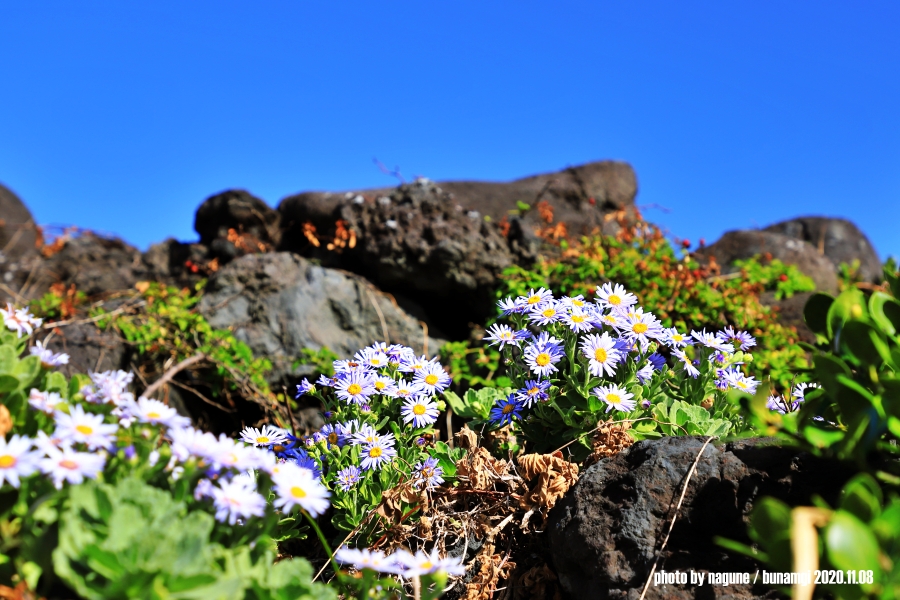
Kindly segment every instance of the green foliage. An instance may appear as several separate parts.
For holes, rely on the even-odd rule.
[[[832,509],[819,500],[819,526],[822,534],[819,561],[820,568],[842,570],[844,581],[826,582],[820,589],[836,598],[900,598],[900,499],[896,492],[900,485],[900,376],[900,303],[896,298],[900,283],[896,264],[889,260],[884,269],[886,286],[868,293],[854,286],[845,288],[836,299],[823,293],[811,297],[804,310],[807,323],[818,337],[812,372],[822,388],[809,392],[783,415],[767,409],[761,396],[744,402],[748,418],[761,433],[778,436],[818,455],[854,464],[861,472],[844,486],[838,508]],[[803,508],[792,510],[774,499],[763,499],[753,511],[748,534],[762,549],[754,555],[778,570],[787,571],[798,532],[790,528]],[[753,556],[753,550],[728,540],[722,545]]]
[[[791,298],[795,293],[815,291],[815,284],[812,278],[805,275],[794,265],[787,265],[778,259],[762,262],[758,256],[753,258],[744,260],[735,260],[733,264],[741,270],[743,278],[748,282],[762,285],[767,291],[772,290],[776,299]]]
[[[818,507],[801,507],[792,509],[781,501],[771,498],[762,498],[751,511],[748,533],[757,546],[750,547],[731,540],[717,539],[718,544],[761,561],[772,571],[789,572],[796,570],[794,536],[802,534],[798,528],[816,526],[821,548],[802,548],[808,552],[819,552],[818,570],[832,571],[832,576],[817,582],[816,592],[839,600],[876,599],[892,599],[900,597],[900,535],[900,498],[895,494],[886,500],[876,480],[867,474],[859,474],[844,485],[837,509],[833,509],[817,498]]]
[[[139,478],[126,478],[113,485],[91,482],[73,488],[59,518],[59,545],[53,552],[53,563],[56,575],[83,597],[88,599],[175,598],[247,598],[292,600],[298,598],[321,599],[336,598],[336,592],[324,585],[311,583],[311,566],[303,558],[283,561],[273,566],[274,554],[272,548],[258,548],[253,551],[247,546],[230,549],[209,541],[216,521],[209,514],[199,511],[189,511],[185,503],[175,501],[169,493],[150,486]]]
[[[102,329],[112,327],[137,348],[145,361],[143,366],[149,370],[159,370],[161,365],[168,361],[173,364],[198,353],[205,355],[215,368],[202,371],[213,398],[239,389],[244,397],[254,399],[264,404],[275,399],[264,376],[271,370],[271,362],[265,358],[254,358],[250,349],[246,344],[236,339],[231,331],[212,328],[196,307],[200,300],[203,283],[198,284],[194,293],[186,288],[181,290],[155,283],[149,283],[141,287],[139,310],[122,312],[96,308],[90,314],[97,319],[97,326]]]
[[[470,424],[474,427],[487,422],[492,407],[498,399],[505,398],[515,390],[511,388],[489,388],[476,389],[468,389],[462,398],[454,392],[450,391],[444,393],[444,398],[456,415],[474,422]]]
[[[497,376],[500,368],[500,353],[495,349],[479,345],[473,348],[468,340],[459,342],[447,342],[440,349],[439,353],[442,363],[448,366],[456,390],[462,392],[470,388],[479,387],[508,387],[510,383],[509,377]]]
[[[311,374],[313,380],[317,379],[321,374],[330,377],[334,374],[333,362],[340,357],[325,346],[317,350],[307,348],[301,349],[301,356],[291,365],[294,369],[305,365],[312,366],[314,370]]]

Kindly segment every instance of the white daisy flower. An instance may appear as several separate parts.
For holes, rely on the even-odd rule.
[[[620,284],[615,284],[608,282],[596,288],[597,301],[601,306],[619,310],[627,308],[637,303],[637,298],[634,294],[627,292],[625,288]]]
[[[402,568],[397,565],[393,558],[389,559],[383,552],[377,550],[361,549],[354,549],[342,547],[335,554],[335,558],[338,562],[351,565],[358,570],[367,569],[382,573],[393,574],[399,574]]]
[[[465,574],[465,569],[461,558],[447,557],[441,559],[436,548],[429,554],[421,550],[414,555],[402,550],[395,553],[392,557],[398,563],[405,567],[402,576],[411,577],[434,573],[441,571],[452,576],[460,576]]]
[[[277,497],[273,502],[274,506],[280,508],[285,512],[290,512],[294,506],[299,506],[313,517],[317,517],[328,509],[330,505],[329,498],[331,494],[318,480],[308,474],[308,470],[299,468],[284,468],[272,477]]]
[[[191,427],[177,428],[168,430],[168,436],[171,441],[171,447],[173,455],[179,462],[185,462],[192,457],[203,458],[208,458],[215,448],[218,441],[213,434],[201,431]]]
[[[407,398],[404,403],[401,409],[401,414],[405,423],[412,423],[415,428],[420,428],[432,424],[437,421],[439,413],[437,405],[433,400],[419,396]]]
[[[241,439],[245,442],[257,446],[269,446],[282,443],[287,440],[287,433],[282,429],[269,425],[265,425],[260,429],[249,427],[245,427],[240,434]]]
[[[18,488],[20,484],[20,478],[29,476],[37,470],[41,453],[31,451],[33,443],[31,439],[23,436],[13,435],[8,442],[4,437],[0,435],[0,489],[4,485],[4,481],[8,482],[13,488]]]
[[[64,481],[74,485],[82,483],[85,478],[95,479],[105,466],[106,458],[105,453],[96,453],[78,452],[67,446],[58,447],[47,445],[42,448],[47,456],[41,460],[39,466],[42,473],[50,475],[56,488],[60,489]]]
[[[217,486],[212,487],[211,493],[216,509],[215,518],[221,522],[226,522],[231,525],[235,524],[238,519],[247,519],[254,516],[264,516],[266,501],[256,490],[255,486],[249,478],[235,477],[230,481],[222,482]]]
[[[156,425],[164,425],[168,427],[184,427],[190,425],[190,420],[185,417],[179,416],[176,410],[160,401],[143,397],[140,397],[137,402],[132,402],[128,409],[130,413],[138,422]]]
[[[607,404],[607,413],[614,409],[624,412],[630,412],[635,409],[636,402],[633,398],[633,394],[629,393],[624,389],[615,384],[607,386],[599,386],[593,389],[593,393]]]
[[[0,318],[2,318],[7,328],[17,332],[17,337],[21,337],[23,333],[32,334],[34,330],[41,325],[42,319],[36,318],[25,309],[15,309],[12,304],[7,303],[7,310],[0,309]]]
[[[62,353],[55,353],[51,350],[43,346],[43,344],[40,340],[35,342],[35,345],[29,348],[30,355],[39,356],[44,369],[51,369],[61,365],[68,364],[70,358],[68,354]]]
[[[70,407],[68,414],[60,412],[56,414],[56,430],[53,435],[65,443],[81,443],[87,445],[90,450],[107,449],[115,443],[116,435],[119,428],[117,424],[104,424],[104,415],[98,414],[86,413],[81,405],[75,405]]]
[[[602,335],[590,334],[584,337],[582,341],[581,348],[583,354],[589,361],[588,368],[591,374],[597,377],[602,377],[605,372],[610,377],[614,376],[617,363],[622,359],[621,353],[615,347],[615,340],[608,333],[604,331]]]
[[[29,395],[29,405],[35,409],[48,414],[53,414],[57,410],[59,406],[65,404],[66,400],[61,397],[57,392],[47,392],[32,388]]]

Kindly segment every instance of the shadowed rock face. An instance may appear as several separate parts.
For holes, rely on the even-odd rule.
[[[627,450],[591,466],[561,502],[552,510],[546,530],[554,563],[561,585],[572,598],[637,600],[665,536],[686,477],[703,444],[703,439],[684,436],[639,442]],[[754,502],[764,496],[774,496],[792,505],[808,504],[814,493],[833,503],[850,474],[836,471],[833,464],[784,448],[763,445],[760,440],[745,440],[720,446],[707,446],[692,475],[677,521],[657,569],[666,571],[753,572],[758,568],[754,561],[725,551],[713,542],[716,535],[748,543],[745,522]],[[699,586],[650,586],[646,598],[673,600],[704,598],[749,598],[778,597],[761,586],[698,587]]]
[[[229,190],[213,196],[203,202],[196,212],[194,229],[200,236],[200,243],[209,247],[213,255],[228,261],[243,254],[261,251],[263,247],[271,247],[280,243],[279,214],[260,199],[243,190]],[[229,240],[229,229],[243,236],[240,241]]]
[[[864,282],[879,282],[882,278],[882,264],[871,243],[855,224],[845,219],[822,217],[804,217],[776,223],[763,230],[785,235],[808,242],[827,258],[837,267],[842,263],[852,264],[855,259],[860,261],[859,275]]]
[[[29,210],[24,204],[11,190],[0,184],[0,218],[2,222],[0,226],[0,248],[4,261],[14,261],[27,254],[35,254],[36,232],[34,220]]]
[[[549,225],[545,219],[552,213],[553,224],[563,223],[569,234],[583,234],[597,229],[611,234],[620,227],[614,216],[635,217],[636,178],[628,164],[605,161],[506,183],[468,182],[435,183],[424,179],[395,188],[343,193],[308,192],[284,199],[278,207],[283,228],[281,248],[315,258],[326,264],[358,273],[400,298],[410,298],[455,337],[464,336],[470,322],[481,322],[495,314],[493,292],[503,269],[513,264],[528,264],[535,259],[537,244],[535,229]],[[337,220],[355,237],[337,252],[325,249],[335,236]],[[511,215],[520,201],[535,207],[521,214]],[[309,226],[314,227],[320,246],[310,240]]]
[[[327,347],[343,358],[349,358],[358,350],[377,341],[385,341],[385,332],[390,342],[412,346],[420,355],[423,351],[424,331],[419,322],[394,304],[390,297],[380,292],[362,278],[351,274],[318,266],[294,254],[279,252],[244,256],[228,264],[210,279],[198,309],[214,328],[233,328],[235,337],[248,344],[256,356],[269,358],[275,366],[269,381],[278,383],[307,374],[301,369],[292,369],[291,362],[305,349]],[[433,357],[444,340],[428,337],[428,353]]]
[[[758,255],[771,254],[772,258],[778,259],[787,264],[795,265],[799,270],[813,279],[818,289],[832,294],[838,291],[838,282],[836,270],[833,263],[810,244],[793,237],[769,231],[751,230],[728,231],[712,245],[700,249],[695,253],[701,256],[714,256],[725,272],[733,270],[732,264],[735,260],[748,258]]]

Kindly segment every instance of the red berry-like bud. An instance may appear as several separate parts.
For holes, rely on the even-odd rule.
[[[683,239],[681,243],[683,247],[687,248],[691,246],[691,244],[690,240],[686,239]]]
[[[787,281],[788,280],[788,276],[786,274],[782,274],[779,276],[779,280],[783,282]]]

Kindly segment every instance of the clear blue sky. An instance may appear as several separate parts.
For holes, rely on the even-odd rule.
[[[661,204],[672,212],[649,209],[645,215],[680,237],[712,241],[728,229],[760,226],[807,213],[851,218],[869,235],[882,258],[900,255],[900,5],[895,1],[530,2],[324,2],[302,1],[241,2],[192,0],[188,2],[6,2],[0,8],[0,181],[18,192],[41,223],[73,224],[115,234],[142,248],[169,236],[193,241],[193,213],[205,197],[232,186],[248,189],[274,206],[286,195],[310,189],[340,190],[393,184],[371,160],[434,179],[506,180],[604,158],[629,161],[639,174],[639,205]]]

